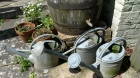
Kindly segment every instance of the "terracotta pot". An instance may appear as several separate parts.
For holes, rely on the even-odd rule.
[[[43,28],[41,28],[33,32],[32,37],[34,40],[37,36],[34,36],[37,35],[37,32],[42,32],[42,34],[40,34],[40,35],[43,35],[43,34],[54,34],[57,35],[58,34],[57,31],[54,28],[53,30],[48,30],[48,29],[45,29],[45,32],[43,32],[44,29]],[[37,43],[38,41],[49,40],[53,38],[51,36],[41,38],[40,39],[36,40]],[[39,36],[39,35],[38,35]]]
[[[19,32],[17,29],[17,27],[14,27],[15,31],[20,37],[23,41],[23,42],[28,43],[29,38],[31,38],[33,32],[35,27],[35,24],[30,22],[22,22],[24,23],[20,23],[17,25],[22,27],[25,26],[31,26],[31,30],[23,32]]]

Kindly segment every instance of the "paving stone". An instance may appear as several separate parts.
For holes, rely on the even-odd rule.
[[[10,0],[10,2],[8,1],[3,1],[1,2],[0,0],[0,7],[3,7],[8,5],[12,3]]]

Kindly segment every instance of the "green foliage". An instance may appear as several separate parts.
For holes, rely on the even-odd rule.
[[[21,56],[15,56],[14,59],[15,59],[14,63],[16,64],[20,64],[21,65],[20,72],[28,71],[26,70],[33,65],[30,61],[26,59]]]
[[[22,9],[25,19],[28,21],[32,21],[37,20],[40,16],[43,10],[43,7],[41,6],[41,2],[39,1],[35,2],[34,4],[30,2],[27,3],[25,7],[24,5]]]
[[[4,19],[2,18],[0,18],[0,27],[4,21]]]
[[[37,74],[33,73],[35,72],[30,72],[30,74],[29,78],[35,78]]]
[[[23,27],[25,28],[19,28],[21,27],[17,26],[17,30],[20,32],[23,32],[31,30],[31,27],[29,26]]]
[[[112,48],[112,52],[115,53],[119,53],[120,49],[120,46],[118,45],[113,45]]]
[[[44,28],[46,28],[50,30],[54,28],[54,25],[52,19],[50,15],[48,15],[46,16],[41,19],[41,23],[42,23]]]
[[[31,36],[28,40],[28,41],[30,44],[33,40]]]

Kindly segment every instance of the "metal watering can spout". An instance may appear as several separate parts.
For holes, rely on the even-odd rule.
[[[35,60],[34,55],[33,57],[31,53],[30,55],[24,52],[30,52],[30,50],[16,50],[13,48],[3,44],[2,47],[2,49],[5,49],[6,51],[14,53],[19,55],[27,59],[33,63],[35,63]]]
[[[15,49],[3,44],[2,47],[2,49],[4,49],[8,51],[19,55],[25,58],[28,58],[29,56],[29,55],[21,51],[19,51],[15,50]],[[28,51],[29,53],[29,50],[25,50]]]

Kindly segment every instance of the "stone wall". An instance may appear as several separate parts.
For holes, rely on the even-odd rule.
[[[140,31],[140,0],[115,0],[115,7],[112,5],[108,5],[107,2],[108,0],[104,0],[104,4],[102,13],[101,17],[104,17],[102,16],[106,17],[105,16],[102,14],[106,13],[104,12],[103,11],[107,10],[107,9],[111,10],[109,11],[112,12],[113,16],[113,18],[111,17],[109,17],[110,16],[112,15],[107,15],[106,16],[107,17],[107,16],[110,18],[110,19],[112,18],[112,21],[107,22],[111,24],[112,23],[111,27],[113,31],[113,32],[112,36],[114,40],[115,37],[122,37],[126,39],[127,40],[127,44],[131,46],[135,46],[136,43],[138,39]],[[114,9],[113,10],[105,7],[108,7],[106,6],[114,7]],[[114,4],[113,2],[110,4]],[[107,14],[109,13],[106,11]],[[108,19],[106,18],[105,18],[103,19]],[[110,0],[111,1],[113,0]]]

